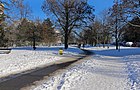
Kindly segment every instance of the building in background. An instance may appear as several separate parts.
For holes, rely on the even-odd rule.
[[[56,38],[57,36],[56,45],[61,45],[62,43],[62,36],[59,30],[55,30]]]
[[[1,1],[0,4],[0,25],[4,19],[4,5]]]

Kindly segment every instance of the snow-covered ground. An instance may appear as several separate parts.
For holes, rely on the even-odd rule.
[[[126,60],[127,70],[129,71],[127,71],[129,75],[128,76],[130,81],[129,84],[131,85],[131,89],[134,90],[140,90],[140,55],[130,55],[132,56],[127,56],[123,58],[124,60],[125,62]]]
[[[69,68],[64,72],[55,76],[54,76],[48,80],[43,82],[39,85],[34,88],[33,90],[140,90],[140,48],[125,47],[121,47],[121,50],[116,52],[115,47],[106,48],[90,47],[86,49],[93,50],[93,53],[94,51],[96,55],[91,56],[91,57],[89,60],[85,60],[81,63]]]
[[[70,56],[79,55],[77,54],[82,53],[82,51],[76,48],[72,47],[71,47],[67,50],[65,51],[64,49],[64,53],[63,55],[59,55],[59,48],[63,48],[61,47],[36,47],[38,48],[34,51],[31,47],[21,47],[17,48],[13,48],[11,52],[12,53],[6,54],[0,54],[0,82],[1,82],[7,79],[4,78],[3,77],[11,76],[7,78],[12,78],[17,76],[15,74],[19,75],[25,73],[27,73],[27,71],[33,70],[33,69],[44,66],[49,65],[49,63],[55,62],[63,58]]]
[[[95,47],[87,47],[86,49],[92,50],[95,54],[88,59],[80,62],[82,63],[73,64],[74,67],[69,67],[68,69],[61,73],[59,73],[45,81],[41,81],[36,87],[31,89],[32,90],[140,90],[140,48],[126,47],[121,47],[121,51],[116,51],[114,46],[113,46],[108,49],[109,48]],[[78,54],[83,52],[82,51],[76,48],[72,47],[65,51],[64,49],[64,55],[59,55],[58,52],[60,47],[38,47],[37,50],[33,51],[30,47],[21,47],[19,48],[14,48],[10,54],[0,54],[0,82],[4,81],[3,77],[5,77],[10,75],[17,74],[18,75],[24,73],[28,73],[25,71],[29,71],[36,68],[45,66],[49,64],[50,63],[55,62],[61,59],[66,57],[70,57],[80,55]],[[13,79],[13,76],[9,77]]]

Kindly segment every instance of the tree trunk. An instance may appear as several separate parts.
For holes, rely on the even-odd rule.
[[[64,41],[65,47],[66,50],[68,47],[68,35],[69,34],[65,33],[65,38],[64,36],[65,39]]]

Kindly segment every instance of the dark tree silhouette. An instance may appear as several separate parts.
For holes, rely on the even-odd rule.
[[[93,7],[90,6],[87,2],[87,0],[45,0],[43,4],[42,8],[44,12],[45,13],[47,14],[48,12],[53,14],[57,20],[58,23],[63,31],[62,33],[64,33],[64,39],[65,49],[69,48],[68,47],[68,42],[69,36],[73,29],[77,27],[79,27],[84,24],[86,23],[86,19],[93,18],[94,14],[93,16]]]

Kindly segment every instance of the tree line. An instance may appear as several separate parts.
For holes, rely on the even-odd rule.
[[[139,38],[140,32],[140,1],[138,0],[114,0],[114,2],[113,6],[108,9],[103,10],[97,18],[95,18],[94,22],[90,22],[92,23],[87,27],[82,30],[81,35],[83,37],[81,41],[85,41],[83,42],[86,43],[93,45],[94,43],[95,47],[97,44],[103,44],[103,48],[106,43],[111,43],[113,36],[115,39],[116,49],[118,49],[119,43],[122,42],[140,42],[140,36]]]
[[[24,0],[7,0],[7,2],[5,1],[1,1],[1,5],[2,3],[4,7],[4,15],[7,17],[3,17],[1,20],[2,22],[0,26],[0,47],[15,46],[28,46],[32,45],[33,47],[33,42],[35,38],[36,45],[47,45],[49,46],[56,43],[57,39],[57,34],[55,30],[54,25],[51,20],[52,19],[47,18],[42,21],[39,19],[38,18],[34,19],[30,18],[34,16],[32,16],[32,12],[29,6],[29,5],[24,3]],[[3,16],[2,14],[1,16]],[[8,9],[5,9],[6,8]]]
[[[116,47],[117,50],[118,48],[118,43],[122,41],[132,41],[139,42],[139,33],[140,23],[139,25],[140,19],[140,1],[138,0],[114,0],[114,3],[112,7],[101,12],[101,16],[95,17],[94,12],[94,7],[88,4],[88,0],[44,0],[43,4],[42,5],[42,10],[46,15],[47,17],[51,16],[55,19],[55,23],[52,22],[50,18],[43,20],[45,21],[41,21],[38,19],[34,19],[30,18],[33,17],[31,8],[30,8],[29,4],[24,3],[24,0],[7,0],[7,3],[5,3],[5,8],[9,8],[6,10],[6,21],[1,24],[0,39],[0,45],[3,46],[6,41],[8,45],[12,45],[14,44],[18,46],[23,45],[32,45],[33,43],[33,39],[35,39],[38,45],[39,44],[45,44],[49,45],[57,41],[56,36],[58,35],[54,32],[56,27],[60,32],[62,36],[62,43],[64,43],[66,50],[68,47],[69,43],[80,43],[93,45],[102,44],[104,45],[111,42],[112,37],[115,37]]]

